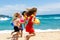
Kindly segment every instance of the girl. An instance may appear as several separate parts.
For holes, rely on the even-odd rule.
[[[34,8],[30,9],[27,13],[27,17],[29,17],[28,24],[26,26],[26,32],[30,33],[28,34],[30,35],[26,35],[26,40],[29,40],[30,37],[35,36],[35,32],[33,26],[36,14],[37,10],[37,8]]]
[[[17,33],[17,36],[21,35],[22,38],[22,33],[23,28],[22,27],[21,16],[19,13],[15,13],[14,16],[13,22],[14,28],[14,32],[12,32],[12,35],[15,31],[16,32],[15,36],[14,34],[13,37],[16,36]],[[16,40],[18,40],[18,38],[18,37],[15,38],[17,38]],[[19,32],[20,30],[21,32]]]
[[[21,38],[23,34],[23,29],[22,24],[26,23],[25,22],[23,16],[21,16],[20,19],[20,26],[19,29]]]
[[[13,22],[14,28],[14,32],[10,33],[14,35],[12,35],[12,40],[18,40],[19,31],[20,21],[19,23],[20,18],[19,20],[20,16],[20,14],[19,13],[15,13],[14,16]],[[14,33],[16,34],[13,34]]]
[[[24,28],[26,26],[27,14],[26,16],[27,11],[23,11],[22,14],[24,18],[25,23],[24,24]]]

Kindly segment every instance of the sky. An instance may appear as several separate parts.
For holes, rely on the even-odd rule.
[[[3,15],[1,14],[12,16],[14,13],[19,12],[21,13],[23,11],[27,9],[25,8],[30,8],[35,7],[39,10],[37,10],[37,15],[45,15],[56,14],[60,14],[60,0],[0,0],[0,15]]]

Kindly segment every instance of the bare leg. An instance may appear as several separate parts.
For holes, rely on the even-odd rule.
[[[16,40],[18,40],[18,33],[16,36]]]
[[[29,37],[35,36],[35,33],[32,33],[26,36],[26,40],[29,40],[31,38]]]
[[[18,40],[18,32],[12,36],[12,40]]]
[[[21,29],[21,36],[22,38],[23,31]]]
[[[11,33],[11,36],[14,32],[14,31]]]
[[[15,38],[16,34],[13,35],[11,40],[15,40]]]
[[[18,32],[18,36],[22,35],[20,34],[22,33]]]
[[[20,29],[19,36],[22,37],[23,31],[21,30]]]

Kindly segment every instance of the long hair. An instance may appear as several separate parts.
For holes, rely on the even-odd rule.
[[[33,14],[35,13],[33,12],[37,12],[37,8],[33,8],[29,10],[28,9],[27,15],[28,17],[32,15]]]

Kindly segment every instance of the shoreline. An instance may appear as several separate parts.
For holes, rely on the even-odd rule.
[[[35,32],[49,32],[60,31],[60,29],[53,30],[51,29],[45,30],[35,29]],[[10,33],[15,30],[0,30],[0,33]],[[22,31],[25,32],[25,29]]]

